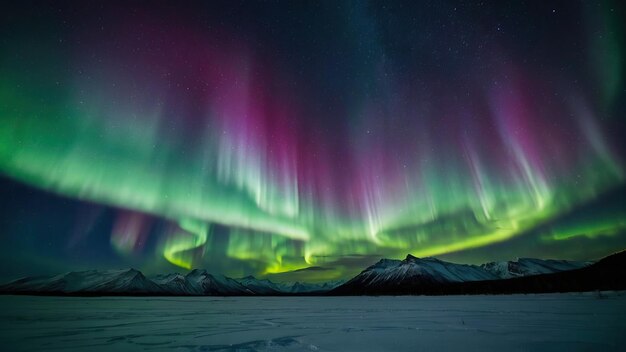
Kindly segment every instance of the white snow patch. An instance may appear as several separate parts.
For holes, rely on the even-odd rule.
[[[62,297],[0,296],[0,323],[0,338],[5,351],[53,350],[76,351],[158,351],[162,350],[183,351],[497,351],[584,351],[589,350],[620,351],[626,342],[626,320],[622,318],[626,312],[626,292],[612,293],[587,293],[495,296],[453,296],[437,297],[419,296],[383,297],[102,297],[94,298]]]

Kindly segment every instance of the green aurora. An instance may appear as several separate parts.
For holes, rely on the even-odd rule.
[[[505,36],[502,45],[488,48],[487,65],[473,67],[473,52],[461,52],[458,67],[468,78],[457,78],[438,71],[430,78],[416,67],[401,74],[398,67],[406,59],[385,45],[383,24],[362,9],[360,24],[348,24],[346,43],[359,40],[366,27],[373,34],[365,40],[374,58],[354,70],[359,89],[342,97],[339,108],[323,110],[331,95],[290,83],[296,71],[280,54],[255,51],[244,35],[228,35],[228,25],[220,32],[162,22],[159,36],[153,28],[158,21],[151,9],[139,20],[123,16],[116,22],[105,16],[107,33],[81,36],[57,27],[58,18],[47,14],[34,29],[13,20],[3,25],[14,33],[0,44],[0,174],[28,186],[76,200],[112,207],[118,212],[109,242],[121,260],[147,254],[138,244],[147,236],[156,237],[155,258],[185,269],[210,265],[215,256],[226,263],[220,270],[229,275],[249,274],[235,267],[228,269],[229,261],[249,262],[256,275],[269,276],[305,268],[335,268],[316,272],[314,280],[337,279],[352,273],[358,268],[338,264],[347,258],[366,257],[442,256],[492,248],[535,233],[540,245],[551,246],[584,238],[596,244],[626,232],[626,207],[619,205],[571,220],[567,215],[625,186],[624,161],[615,126],[623,126],[624,29],[608,2],[598,9],[578,16],[585,21],[587,55],[574,70],[551,75],[567,57],[555,55],[544,66],[516,56]],[[87,19],[72,19],[83,33],[97,32]],[[152,217],[169,224],[157,229],[149,224]],[[218,235],[224,244],[212,249]],[[621,249],[594,244],[606,251]],[[477,28],[472,41],[483,36]],[[577,87],[566,84],[581,79]]]

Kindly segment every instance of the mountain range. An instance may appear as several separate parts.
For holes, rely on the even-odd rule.
[[[275,283],[266,279],[258,279],[252,276],[248,276],[240,279],[235,279],[220,275],[213,275],[202,269],[194,269],[185,275],[177,273],[158,275],[149,279],[139,271],[134,269],[124,270],[95,270],[72,272],[51,276],[28,277],[15,280],[0,286],[0,293],[55,295],[161,295],[184,296],[235,296],[258,295],[289,295],[322,293],[332,290],[345,281],[334,281],[320,284],[299,282],[285,283]]]
[[[417,292],[431,288],[435,289],[452,283],[499,280],[553,273],[583,268],[592,262],[584,262],[557,260],[547,260],[527,258],[522,258],[515,261],[493,262],[486,263],[479,266],[446,262],[433,257],[419,258],[409,255],[403,260],[397,260],[383,259],[369,267],[337,289],[335,293],[374,294],[380,294],[398,292]]]
[[[116,270],[94,270],[66,273],[58,275],[21,278],[0,286],[0,293],[12,294],[67,295],[153,295],[194,296],[299,295],[392,295],[415,294],[484,294],[583,291],[603,289],[626,289],[626,274],[621,270],[626,262],[626,250],[595,262],[588,262],[523,258],[514,261],[492,262],[479,265],[456,264],[429,257],[420,259],[409,254],[404,260],[382,259],[346,282],[338,281],[316,284],[299,282],[287,283],[276,283],[266,279],[259,279],[252,276],[237,279],[211,274],[201,269],[195,269],[184,275],[179,273],[160,275],[149,278],[136,269]]]
[[[626,290],[626,273],[623,269],[626,264],[626,250],[604,258],[596,262],[577,262],[553,260],[545,260],[525,258],[516,261],[487,263],[479,266],[448,263],[434,258],[416,258],[410,255],[402,261],[381,260],[344,284],[330,291],[329,295],[441,295],[464,294],[502,294],[525,293],[572,292],[602,290]]]

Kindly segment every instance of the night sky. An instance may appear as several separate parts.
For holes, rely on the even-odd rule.
[[[596,259],[626,247],[626,111],[624,7],[619,1],[415,1],[155,2],[18,2],[3,5],[0,21],[0,278],[78,270],[134,267],[148,274],[201,268],[235,277],[253,275],[280,280],[321,281],[349,277],[382,257],[431,256],[469,264],[526,257],[569,259]]]

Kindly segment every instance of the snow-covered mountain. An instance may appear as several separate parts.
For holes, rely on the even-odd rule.
[[[478,266],[450,263],[432,257],[424,258],[417,258],[408,254],[404,260],[383,259],[368,268],[352,279],[347,282],[344,286],[370,288],[381,288],[389,286],[402,286],[418,284],[425,285],[430,285],[439,283],[460,282],[498,279],[498,277]]]
[[[344,283],[345,280],[332,281],[321,283],[289,282],[276,283],[266,279],[258,279],[252,276],[249,276],[236,280],[246,287],[257,294],[266,295],[277,294],[293,294],[316,293],[327,292]]]
[[[220,275],[209,274],[206,270],[196,269],[184,275],[178,273],[158,275],[149,279],[140,272],[134,269],[125,270],[95,270],[76,272],[71,272],[53,276],[28,277],[16,280],[0,286],[0,292],[11,293],[68,294],[99,294],[160,295],[196,295],[200,296],[209,295],[225,296],[234,295],[276,295],[283,294],[320,293],[328,291],[342,283],[336,281],[322,284],[294,283],[275,283],[266,279],[259,279],[249,276],[237,280]]]
[[[184,275],[177,273],[173,274],[167,274],[159,275],[153,278],[152,277],[152,281],[161,286],[163,290],[171,294],[176,295],[202,295],[202,293],[193,285],[188,281]]]
[[[284,284],[284,291],[296,294],[301,293],[305,293],[326,292],[331,290],[337,287],[346,282],[345,280],[337,280],[321,283],[314,283],[296,282]]]
[[[527,276],[553,273],[577,269],[585,267],[593,263],[592,262],[557,260],[547,260],[528,258],[520,258],[516,261],[509,261],[491,262],[480,265],[482,268],[500,278],[504,279]]]
[[[457,283],[507,279],[567,271],[582,268],[591,262],[577,262],[523,258],[516,261],[486,263],[481,266],[450,263],[434,258],[417,258],[409,254],[404,260],[383,259],[363,271],[348,282],[338,281],[323,283],[275,283],[266,279],[259,279],[249,276],[236,280],[220,275],[209,274],[206,270],[196,269],[185,275],[177,273],[157,276],[149,279],[135,269],[70,272],[54,276],[22,278],[0,286],[0,293],[76,294],[181,295],[216,295],[220,296],[241,295],[319,294],[331,291],[335,293],[361,293],[394,292],[398,289],[408,292],[417,292],[425,288],[436,289],[442,285]]]
[[[282,284],[275,283],[267,279],[258,279],[253,276],[247,276],[243,278],[237,279],[238,282],[250,290],[257,294],[266,295],[276,294],[288,292],[289,287]]]
[[[206,270],[200,269],[195,269],[185,276],[185,278],[192,288],[194,292],[204,295],[252,295],[254,292],[235,280],[221,275],[210,275]]]
[[[418,292],[426,288],[433,289],[442,285],[456,283],[506,279],[510,278],[554,273],[582,268],[590,264],[592,262],[574,262],[558,260],[547,260],[524,258],[516,261],[487,263],[480,266],[450,263],[431,257],[419,258],[409,255],[403,260],[383,259],[371,266],[349,281],[335,290],[337,293],[346,292],[356,292],[373,293],[392,292],[399,289]]]
[[[290,284],[289,283],[288,292],[296,294],[299,293],[309,293],[327,291],[323,289],[322,284],[311,283],[299,282],[295,282]]]
[[[558,292],[579,292],[597,290],[626,290],[626,271],[622,270],[626,262],[626,251],[621,251],[590,264],[583,262],[581,268],[575,263],[531,259],[515,261],[525,269],[515,270],[519,276],[510,278],[502,278],[480,266],[468,266],[472,269],[460,267],[456,264],[442,262],[432,258],[418,259],[408,258],[402,261],[384,260],[367,269],[345,284],[331,291],[329,295],[452,295],[485,294],[541,293]],[[508,265],[485,265],[488,269],[496,268],[501,275],[508,275]],[[497,276],[497,279],[477,279],[476,275],[481,270],[488,275]],[[440,262],[433,267],[432,261]]]
[[[140,272],[134,269],[129,269],[125,270],[107,270],[103,271],[95,270],[65,273],[51,277],[38,277],[18,279],[0,287],[2,291],[21,292],[54,293],[63,294],[85,294],[106,292],[112,294],[161,294],[165,293],[161,286],[148,279]]]

